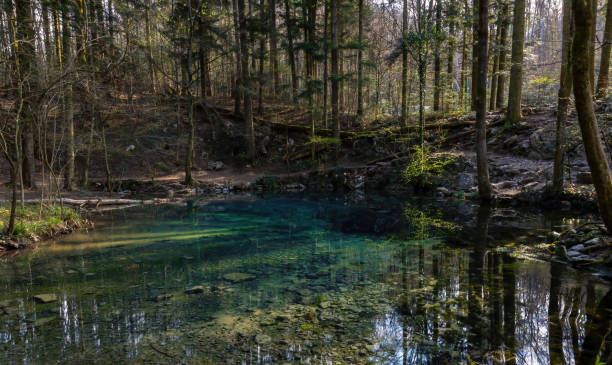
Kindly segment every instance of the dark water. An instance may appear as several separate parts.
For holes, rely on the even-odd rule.
[[[594,364],[598,352],[609,358],[612,347],[604,338],[610,326],[611,293],[607,282],[600,275],[534,259],[529,255],[512,249],[521,243],[544,242],[543,234],[554,227],[561,229],[576,222],[570,218],[544,216],[538,213],[474,207],[467,203],[424,202],[373,198],[352,203],[344,198],[283,197],[242,197],[118,211],[97,218],[97,229],[88,233],[78,233],[13,258],[5,258],[0,265],[0,308],[0,364],[46,364],[167,363],[172,364],[269,363],[332,364],[376,363],[393,364],[435,363]],[[32,299],[37,294],[56,294],[58,301],[41,305]],[[197,286],[202,293],[184,294],[184,290]]]

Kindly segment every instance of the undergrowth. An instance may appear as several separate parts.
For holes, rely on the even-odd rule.
[[[81,226],[84,222],[81,216],[73,209],[64,207],[63,209],[59,206],[43,206],[41,210],[40,205],[34,204],[30,204],[17,208],[14,232],[12,236],[15,238],[21,238],[34,239],[52,235],[57,232],[66,230],[68,227]],[[8,225],[10,214],[10,206],[4,204],[0,204],[0,232],[4,233]]]

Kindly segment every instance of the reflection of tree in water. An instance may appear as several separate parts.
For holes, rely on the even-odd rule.
[[[601,301],[596,299],[602,294],[589,276],[576,283],[576,273],[565,265],[517,260],[509,253],[493,248],[495,242],[489,242],[489,208],[481,207],[478,211],[477,222],[469,251],[454,249],[427,240],[445,227],[440,216],[430,215],[410,205],[405,210],[406,216],[414,225],[409,241],[404,242],[400,249],[400,273],[397,317],[387,323],[397,325],[398,349],[396,353],[396,363],[455,363],[471,361],[489,364],[526,364],[530,363],[553,364],[593,364],[600,347],[603,360],[610,356],[610,335],[602,329],[611,327],[604,302],[611,308],[610,293]],[[593,312],[600,314],[588,316],[586,309],[599,305]],[[596,325],[595,318],[602,319]]]

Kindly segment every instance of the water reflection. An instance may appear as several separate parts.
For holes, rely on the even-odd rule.
[[[1,262],[0,363],[123,363],[136,362],[203,363],[364,363],[368,362],[400,364],[429,363],[594,364],[597,357],[612,364],[610,339],[612,294],[607,283],[589,273],[577,272],[561,264],[516,258],[499,246],[515,240],[538,235],[555,221],[533,212],[511,212],[459,204],[441,206],[427,202],[377,199],[350,205],[339,198],[247,198],[113,212],[103,219],[94,233],[73,235],[62,241]],[[58,301],[47,304],[35,303],[33,295],[56,294]],[[184,290],[195,287],[197,294],[185,294]]]

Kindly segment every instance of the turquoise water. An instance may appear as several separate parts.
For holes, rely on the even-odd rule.
[[[605,360],[612,348],[602,340],[606,329],[599,325],[609,319],[609,284],[597,274],[546,262],[512,251],[516,244],[542,242],[545,231],[574,224],[571,218],[502,209],[483,209],[461,202],[429,202],[381,198],[353,201],[339,197],[283,196],[261,197],[245,196],[110,212],[96,218],[96,229],[75,234],[4,260],[0,266],[0,364],[113,364],[132,363],[203,364],[309,364],[366,363],[403,364],[426,363],[449,364],[461,363],[572,364],[593,363],[600,346]],[[55,294],[56,301],[40,304],[32,298],[40,294]]]

